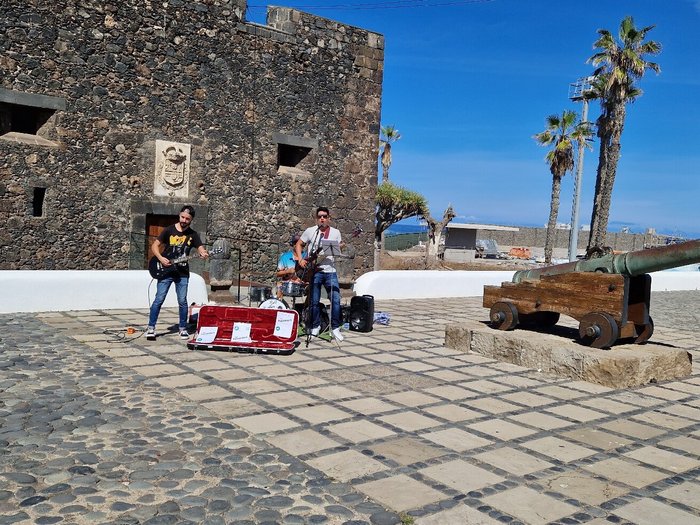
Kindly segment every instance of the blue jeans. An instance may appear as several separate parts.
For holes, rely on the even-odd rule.
[[[164,278],[158,281],[156,295],[150,309],[148,327],[155,327],[162,305],[165,300],[170,287],[174,282],[178,302],[179,316],[179,326],[180,330],[186,329],[187,325],[188,311],[187,294],[189,277],[176,274]]]
[[[324,287],[331,301],[331,328],[334,329],[341,326],[341,319],[340,296],[339,284],[336,271],[327,273],[321,272],[314,273],[311,294],[311,328],[320,327],[320,310],[319,306],[322,286]]]

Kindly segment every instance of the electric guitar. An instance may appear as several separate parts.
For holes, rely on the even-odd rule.
[[[317,264],[318,256],[322,249],[320,242],[318,248],[312,253],[307,255],[304,259],[307,263],[305,267],[300,266],[299,261],[295,261],[295,273],[298,279],[300,279],[303,283],[308,284],[312,281],[314,273],[315,273]]]
[[[160,280],[178,271],[178,264],[184,263],[191,259],[199,257],[198,253],[187,256],[183,256],[169,260],[171,264],[170,266],[165,266],[154,256],[149,260],[148,271],[153,279]],[[209,251],[209,255],[214,255],[222,252],[224,248],[220,247]]]
[[[307,263],[306,267],[301,267],[297,260],[295,264],[295,273],[298,278],[306,284],[310,283],[316,270],[318,257],[323,248],[323,247],[320,241],[318,246],[314,253],[309,254],[305,259]],[[365,231],[357,224],[351,235],[352,238],[355,238]]]

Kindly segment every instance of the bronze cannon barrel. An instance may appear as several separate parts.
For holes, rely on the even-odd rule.
[[[681,243],[624,253],[607,255],[597,258],[587,259],[535,269],[517,271],[514,275],[512,281],[516,283],[526,280],[538,279],[543,276],[550,275],[557,275],[574,272],[599,272],[620,274],[631,277],[700,262],[700,239]]]

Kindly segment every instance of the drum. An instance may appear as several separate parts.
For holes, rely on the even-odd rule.
[[[270,287],[250,286],[250,300],[253,302],[262,302],[272,297],[272,291]]]
[[[266,300],[260,304],[259,308],[268,309],[274,309],[285,310],[289,309],[287,303],[282,300],[272,298]]]
[[[304,283],[300,282],[290,281],[285,281],[280,284],[280,289],[283,295],[293,297],[302,297],[304,294]]]

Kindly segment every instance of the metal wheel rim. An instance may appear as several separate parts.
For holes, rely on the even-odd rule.
[[[579,327],[579,333],[582,343],[595,348],[609,348],[619,338],[619,328],[613,317],[604,312],[594,312],[586,315],[582,318]]]

